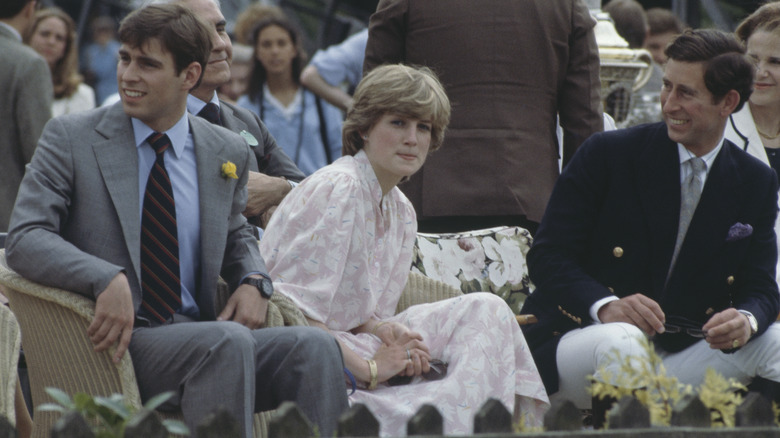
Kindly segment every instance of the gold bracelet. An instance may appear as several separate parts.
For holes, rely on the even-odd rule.
[[[380,326],[381,326],[387,323],[389,321],[381,321],[375,325],[371,331],[371,334],[375,336],[377,336],[377,334],[376,334]]]
[[[377,381],[378,377],[377,366],[375,361],[371,359],[367,360],[369,367],[370,376],[370,380],[369,385],[367,389],[372,390],[376,389],[378,383]]]

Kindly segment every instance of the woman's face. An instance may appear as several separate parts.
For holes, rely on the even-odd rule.
[[[55,66],[58,61],[64,57],[67,39],[67,28],[65,23],[58,17],[48,17],[39,22],[30,40],[30,46],[40,54],[47,62],[51,68]]]
[[[292,61],[297,55],[297,51],[287,30],[277,25],[270,25],[261,30],[258,36],[255,49],[257,60],[261,62],[268,75],[292,74]]]
[[[392,114],[385,114],[377,122],[364,136],[364,149],[385,194],[405,177],[409,177],[420,169],[424,163],[430,146],[432,125],[430,120],[424,120]]]
[[[780,91],[778,81],[780,77],[780,31],[768,32],[759,30],[749,37],[747,43],[747,55],[756,67],[754,90],[750,98],[752,104],[760,106],[770,105],[775,106],[780,105]]]

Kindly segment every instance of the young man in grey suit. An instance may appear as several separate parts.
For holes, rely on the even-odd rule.
[[[114,357],[117,362],[127,350],[131,353],[142,398],[146,400],[162,391],[174,391],[173,405],[180,407],[191,430],[208,414],[223,407],[241,423],[243,436],[252,436],[252,413],[274,408],[284,400],[296,401],[325,436],[333,432],[338,416],[347,406],[342,357],[334,340],[319,330],[306,327],[259,329],[264,322],[268,300],[273,291],[250,226],[242,215],[247,197],[246,183],[252,156],[244,138],[185,112],[188,92],[198,84],[212,47],[207,26],[187,9],[176,4],[142,8],[129,15],[121,24],[118,82],[122,102],[112,106],[52,120],[44,130],[35,155],[22,182],[8,237],[7,259],[10,266],[28,279],[79,293],[96,300],[95,317],[87,331],[98,352],[117,344]],[[218,276],[222,276],[233,292],[221,314],[214,307]]]
[[[586,409],[591,403],[586,375],[614,385],[621,374],[621,363],[612,359],[613,348],[640,361],[646,356],[638,340],[650,336],[669,374],[694,387],[701,383],[708,367],[746,384],[758,376],[768,381],[764,388],[780,388],[780,325],[775,323],[780,307],[775,271],[777,252],[774,224],[777,213],[777,177],[772,169],[723,138],[728,115],[742,107],[751,94],[754,73],[741,45],[730,35],[712,29],[685,32],[668,47],[661,99],[664,122],[594,135],[582,145],[557,182],[527,261],[531,277],[537,288],[525,303],[522,312],[535,314],[540,322],[522,328],[549,393],[572,401]]]
[[[51,116],[51,105],[53,97],[52,81],[47,64],[36,52],[22,43],[22,35],[33,21],[37,0],[5,0],[0,3],[0,90],[0,155],[0,232],[6,232],[19,185],[24,174],[24,167],[31,160],[36,144],[45,124]]]
[[[203,78],[199,86],[192,90],[188,99],[187,108],[190,113],[199,115],[247,138],[257,162],[257,167],[250,168],[248,184],[249,196],[244,214],[256,225],[264,226],[275,208],[292,188],[294,183],[300,182],[305,176],[278,145],[258,116],[249,111],[221,100],[217,96],[216,90],[230,80],[230,64],[232,60],[232,44],[226,28],[226,21],[216,0],[164,0],[163,3],[179,3],[189,8],[209,26],[212,45],[209,61],[203,74]],[[219,119],[205,115],[209,112],[207,105],[216,106]]]

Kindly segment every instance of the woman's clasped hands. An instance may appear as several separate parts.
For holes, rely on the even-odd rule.
[[[397,375],[404,376],[418,376],[430,370],[429,362],[431,358],[428,348],[420,334],[411,330],[403,324],[396,322],[382,322],[377,325],[372,333],[381,339],[382,344],[372,359],[377,363],[378,382],[384,382]]]

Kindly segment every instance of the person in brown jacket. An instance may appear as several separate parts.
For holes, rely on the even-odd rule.
[[[422,232],[453,232],[503,225],[518,225],[535,232],[559,172],[559,151],[556,133],[556,115],[564,129],[563,166],[587,137],[602,130],[603,120],[600,96],[599,61],[594,32],[595,21],[581,0],[513,0],[449,1],[381,0],[370,20],[364,74],[380,64],[397,63],[429,66],[439,75],[452,101],[452,119],[444,147],[430,157],[421,170],[400,187],[413,202]]]

